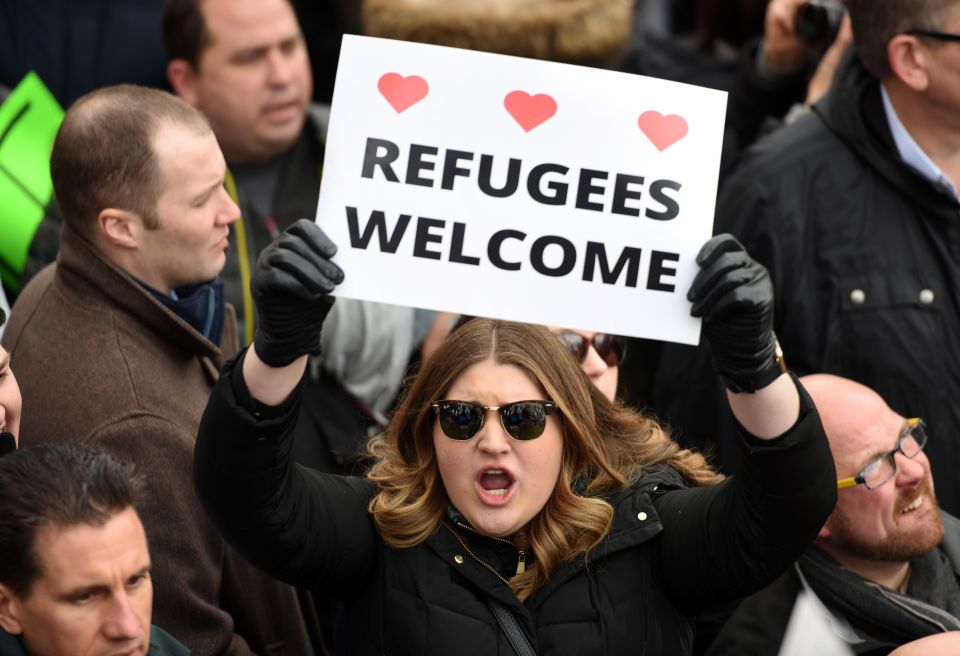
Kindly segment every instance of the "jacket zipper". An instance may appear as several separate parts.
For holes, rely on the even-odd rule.
[[[504,543],[516,549],[518,553],[518,562],[515,576],[525,572],[525,551],[506,539],[490,536],[480,532],[473,528],[460,522],[457,522],[457,526],[486,538]]]
[[[469,547],[460,535],[444,521],[443,524],[454,536],[468,555],[482,566],[487,569],[505,584],[509,587],[509,581],[504,577],[492,566],[477,556]],[[508,544],[518,550],[519,554],[518,564],[516,574],[522,574],[525,570],[525,552],[512,543],[504,539],[486,535],[464,524],[457,522],[457,526],[481,536]]]

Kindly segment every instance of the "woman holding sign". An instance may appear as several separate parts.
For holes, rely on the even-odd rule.
[[[588,380],[557,338],[541,327],[483,319],[466,322],[423,363],[385,433],[371,447],[377,461],[366,478],[346,478],[304,470],[291,460],[291,441],[297,419],[299,381],[342,272],[328,260],[336,249],[315,225],[304,221],[292,227],[263,259],[252,283],[260,320],[254,345],[227,367],[213,393],[200,429],[195,462],[198,493],[223,535],[250,560],[283,580],[330,594],[343,604],[345,613],[334,652],[354,654],[686,654],[693,645],[693,614],[712,603],[746,594],[769,583],[805,549],[831,510],[835,496],[835,473],[821,425],[810,400],[794,378],[779,371],[771,329],[773,300],[768,276],[729,235],[712,239],[700,253],[701,271],[690,292],[694,314],[702,316],[740,428],[745,474],[721,482],[699,455],[678,448],[656,423],[608,400]]]

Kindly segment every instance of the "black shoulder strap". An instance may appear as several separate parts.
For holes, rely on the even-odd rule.
[[[509,608],[494,599],[487,597],[485,599],[487,604],[517,655],[520,656],[536,656],[536,653],[518,623],[515,617]]]

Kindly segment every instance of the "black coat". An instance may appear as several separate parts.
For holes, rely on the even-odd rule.
[[[195,463],[199,497],[226,538],[256,564],[283,579],[326,590],[344,604],[346,621],[335,649],[340,654],[448,654],[509,655],[513,653],[484,600],[490,596],[511,607],[539,654],[690,654],[693,632],[690,614],[708,604],[758,589],[776,577],[811,541],[831,510],[835,495],[835,473],[819,420],[804,392],[801,418],[787,434],[766,444],[746,435],[740,439],[751,466],[746,475],[709,488],[681,489],[677,473],[670,469],[654,470],[610,500],[616,511],[611,531],[586,559],[578,558],[552,573],[549,583],[521,604],[503,580],[516,570],[517,553],[509,544],[475,535],[451,510],[427,541],[408,549],[389,548],[380,538],[366,507],[376,489],[364,479],[321,474],[291,464],[290,444],[296,418],[296,395],[274,418],[253,416],[243,381],[228,365],[210,400],[199,434]]]
[[[877,616],[866,611],[867,621],[844,610],[839,604],[832,604],[829,599],[818,597],[815,588],[801,580],[799,566],[793,566],[768,587],[746,598],[731,616],[708,651],[706,656],[766,656],[779,653],[791,619],[791,614],[799,593],[806,588],[806,594],[816,596],[816,604],[834,618],[827,620],[827,625],[833,627],[835,634],[849,646],[852,654],[860,656],[880,656],[888,654],[906,642],[902,639],[897,639],[894,634],[877,631]],[[944,529],[944,537],[937,549],[954,575],[953,588],[960,587],[960,520],[946,513],[941,513]],[[944,604],[937,604],[928,594],[928,590],[908,588],[906,594],[918,601],[918,606],[911,608],[903,607],[903,615],[912,614],[919,620],[928,622],[929,631],[916,635],[913,640],[945,630],[943,619],[934,612],[925,613],[921,603],[929,604],[928,608],[950,613]],[[847,599],[847,603],[853,604],[857,598],[851,594]],[[842,567],[836,563],[837,571]]]
[[[722,187],[714,232],[730,232],[742,240],[750,254],[770,270],[776,293],[775,328],[789,366],[799,374],[823,372],[849,377],[876,390],[898,414],[927,419],[931,436],[927,448],[942,507],[952,513],[960,513],[960,402],[960,216],[960,203],[948,192],[921,176],[898,157],[882,107],[879,83],[851,56],[843,64],[832,92],[815,107],[815,112],[758,143]],[[707,374],[711,368],[708,348],[664,347],[656,373],[651,405],[695,445],[710,442],[726,409],[721,390]]]

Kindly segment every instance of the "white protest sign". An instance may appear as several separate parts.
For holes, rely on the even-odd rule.
[[[694,255],[711,235],[727,94],[688,85],[602,70],[449,48],[347,35],[343,40],[328,133],[317,221],[339,248],[335,260],[346,272],[338,295],[373,301],[696,344],[699,338],[699,321],[690,317],[686,293],[697,271]]]

